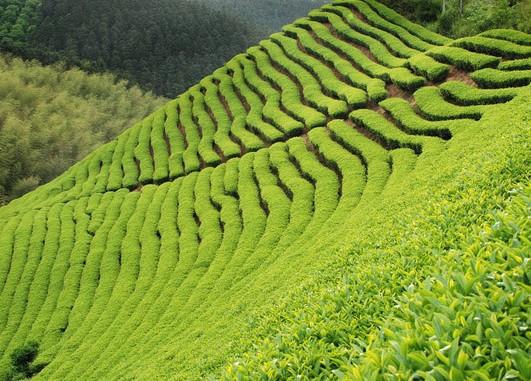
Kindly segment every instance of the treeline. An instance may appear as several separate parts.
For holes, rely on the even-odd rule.
[[[139,120],[162,104],[163,100],[143,91],[136,87],[128,88],[126,81],[118,81],[110,74],[89,75],[78,69],[65,70],[63,66],[44,66],[36,62],[26,62],[21,59],[0,55],[0,204],[16,197],[55,177],[103,143],[112,139],[120,132]]]
[[[294,18],[301,16],[318,4],[309,0],[284,1],[280,0],[257,1],[178,0],[0,0],[2,10],[0,18],[0,47],[26,58],[35,58],[46,64],[62,61],[93,72],[110,71],[157,94],[174,97],[220,66],[232,56],[246,49]]]
[[[63,61],[70,65],[76,65],[88,71],[110,71],[143,87],[167,96],[174,96],[187,85],[192,83],[221,64],[223,60],[243,49],[250,33],[237,18],[214,12],[201,3],[189,1],[161,0],[148,1],[142,0],[65,0],[43,0],[39,9],[38,24],[28,37],[19,38],[6,48],[26,58],[36,58],[46,64]]]
[[[197,0],[215,9],[219,9],[225,14],[233,14],[236,12],[240,20],[247,24],[258,32],[260,38],[264,38],[279,31],[285,25],[300,17],[306,16],[309,11],[333,0]]]
[[[474,35],[490,29],[501,28],[517,29],[531,34],[531,0],[379,0],[383,3],[412,20],[423,24],[431,29],[447,36],[455,38]]]

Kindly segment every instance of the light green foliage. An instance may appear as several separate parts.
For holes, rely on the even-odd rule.
[[[525,86],[531,84],[531,70],[522,70],[504,71],[490,68],[486,68],[472,73],[471,77],[480,87],[489,88],[500,88],[521,86]]]
[[[286,104],[288,96],[283,96],[270,84],[260,77],[258,72],[259,68],[254,66],[249,57],[237,57],[243,66],[243,72],[239,69],[234,71],[235,79],[235,83],[242,95],[248,102],[250,109],[249,113],[247,117],[247,122],[254,132],[268,142],[274,142],[280,140],[282,135],[281,131],[297,131],[303,128],[303,124],[294,118],[291,108]],[[289,90],[293,91],[291,85]]]
[[[403,41],[393,34],[385,30],[364,22],[354,14],[352,12],[348,7],[344,6],[331,5],[322,7],[320,10],[326,12],[330,12],[342,17],[352,29],[363,34],[370,36],[384,44],[389,50],[400,57],[407,58],[419,53],[419,51],[410,47]],[[310,16],[314,15],[310,12]]]
[[[77,69],[66,69],[60,66],[43,66],[35,62],[25,61],[7,56],[0,56],[0,63],[0,152],[0,201],[20,196],[38,185],[49,181],[102,144],[112,139],[133,122],[145,116],[162,102],[148,93],[144,94],[137,87],[129,88],[125,82],[118,82],[110,75],[88,75]]]
[[[364,128],[369,132],[377,136],[381,141],[381,143],[386,149],[391,150],[401,148],[408,148],[412,150],[417,154],[422,153],[422,142],[416,137],[412,137],[404,133],[390,122],[386,120],[378,113],[371,110],[354,110],[349,116],[354,123]]]
[[[527,46],[531,45],[531,38],[529,34],[517,30],[509,29],[493,29],[479,34],[479,36],[494,38],[502,40],[510,41],[518,44],[527,45]]]
[[[378,102],[383,99],[387,97],[387,92],[384,81],[380,79],[373,79],[369,81],[368,80],[367,86],[366,88],[369,99],[375,102]]]
[[[515,256],[491,256],[488,235],[474,241],[490,210],[505,203],[506,190],[526,180],[529,164],[529,86],[509,84],[525,72],[518,63],[494,70],[501,58],[445,44],[452,43],[369,0],[336,2],[300,20],[240,55],[109,143],[97,149],[58,178],[0,209],[0,379],[13,378],[11,354],[28,343],[39,342],[37,380],[150,380],[241,379],[264,380],[368,379],[523,378],[529,338],[522,333],[525,293],[511,294],[520,284],[510,279],[528,262]],[[530,243],[519,237],[527,231],[509,223],[499,231],[517,238],[522,254]],[[496,81],[494,90],[475,86],[486,73]],[[478,271],[482,258],[503,267]],[[524,44],[512,41],[507,49],[514,53]],[[505,271],[505,276],[490,278],[484,274]],[[429,53],[440,48],[450,59]],[[478,309],[484,314],[474,321]]]
[[[226,365],[222,380],[261,379],[406,380],[418,377],[433,380],[457,378],[488,379],[503,377],[525,380],[529,377],[527,324],[529,312],[529,282],[528,278],[530,191],[527,176],[529,155],[524,154],[529,140],[521,138],[530,131],[525,121],[527,97],[497,113],[490,113],[484,125],[500,122],[515,111],[521,118],[518,124],[504,128],[523,135],[501,138],[489,144],[486,139],[476,144],[478,151],[461,163],[456,178],[446,183],[442,192],[427,186],[407,195],[419,200],[427,196],[422,205],[410,199],[410,213],[404,211],[395,216],[389,215],[392,203],[385,205],[385,221],[356,225],[351,231],[367,231],[370,237],[359,237],[347,247],[334,252],[335,259],[312,280],[292,291],[290,295],[261,311],[259,324],[253,328],[256,336],[242,339],[241,345],[248,345],[249,350]],[[438,170],[445,172],[453,165],[447,162],[442,166],[438,162]],[[456,146],[449,151],[458,156],[463,147]],[[478,136],[471,132],[460,131],[470,137]],[[486,144],[490,146],[486,152],[479,147]],[[399,191],[395,191],[389,197],[398,197]],[[482,127],[478,125],[473,131],[480,131]],[[430,164],[423,170],[430,171]]]
[[[426,118],[432,120],[462,119],[467,118],[479,121],[486,106],[481,105],[467,106],[462,106],[450,103],[444,99],[443,94],[439,88],[435,87],[425,87],[416,91],[414,95],[416,103],[419,109]]]
[[[380,336],[375,337],[358,365],[349,369],[344,378],[354,380],[383,379],[385,373],[392,372],[397,380],[416,376],[434,380],[450,377],[489,379],[501,376],[524,380],[531,376],[526,334],[529,309],[529,286],[526,263],[529,258],[527,250],[531,244],[528,217],[531,210],[531,188],[514,190],[513,199],[506,202],[505,210],[500,210],[491,216],[492,222],[475,234],[470,245],[449,254],[440,268],[434,268],[432,274],[416,287],[409,287],[408,292],[398,300],[398,313],[384,325]]]
[[[408,60],[408,64],[412,69],[416,73],[421,75],[431,81],[437,82],[443,80],[447,75],[450,69],[449,65],[442,64],[433,59],[429,56],[425,54],[419,55],[412,57]]]
[[[497,57],[481,53],[470,52],[470,51],[457,47],[449,46],[443,46],[434,48],[427,51],[426,54],[440,61],[454,65],[460,69],[469,71],[476,70],[487,67],[495,67],[501,60]]]
[[[452,42],[452,45],[466,48],[467,50],[515,59],[518,58],[531,58],[531,46],[526,46],[504,40],[500,40],[481,36],[475,36],[473,37],[465,37]]]
[[[352,46],[338,38],[335,38],[321,22],[329,22],[337,34],[342,38],[367,48],[380,64],[391,67],[397,67],[405,65],[405,59],[394,55],[391,50],[376,37],[370,36],[370,31],[361,28],[360,22],[354,18],[350,17],[346,11],[338,12],[342,10],[341,6],[333,8],[324,8],[310,12],[309,19],[318,21],[320,22],[309,22],[297,20],[295,24],[309,25],[319,38],[332,48],[339,49],[342,51],[355,51]],[[365,61],[359,65],[364,70],[369,69],[373,64],[369,61]],[[353,28],[357,25],[362,31],[362,33]],[[339,16],[344,16],[344,20]],[[381,35],[375,33],[375,36]],[[350,19],[352,21],[347,24]],[[324,12],[327,10],[331,12]]]
[[[313,12],[309,15],[316,19],[323,19],[331,22],[338,32],[345,36],[345,38],[369,49],[376,59],[384,64],[382,65],[375,61],[365,53],[359,49],[346,42],[336,38],[324,29],[322,25],[314,22],[309,22],[302,24],[301,20],[297,21],[303,25],[309,25],[312,29],[324,42],[328,46],[338,52],[349,57],[362,72],[360,73],[356,70],[351,69],[349,77],[353,83],[360,87],[367,88],[368,84],[372,79],[369,77],[376,77],[383,80],[390,81],[406,89],[413,90],[424,84],[424,79],[413,74],[407,69],[401,66],[406,64],[406,60],[398,60],[398,58],[391,55],[383,45],[370,37],[357,32],[349,28],[339,17],[332,13],[318,12]],[[345,9],[340,12],[348,21],[350,18],[355,25],[362,22]],[[321,9],[336,13],[342,7],[324,7]],[[375,94],[377,99],[382,94]],[[392,56],[392,61],[387,57]],[[384,65],[391,66],[386,68]],[[396,43],[391,46],[397,46]]]
[[[505,70],[530,70],[531,68],[531,58],[522,58],[524,59],[520,59],[510,60],[502,62],[498,65],[498,69]]]
[[[496,89],[479,89],[465,84],[459,81],[449,81],[444,83],[439,87],[444,97],[460,105],[476,105],[500,103],[510,101],[522,90],[518,88],[509,88],[511,87]]]
[[[410,134],[414,134],[438,136],[446,140],[450,139],[452,135],[460,129],[465,128],[473,123],[472,121],[459,119],[450,121],[448,120],[437,121],[427,120],[418,115],[410,104],[406,101],[400,98],[389,98],[379,103],[382,108],[386,110],[403,130]]]
[[[324,113],[336,113],[338,107],[345,107],[345,104],[325,95],[322,91],[321,87],[316,79],[305,69],[285,56],[281,49],[271,41],[266,40],[262,42],[261,48],[250,48],[249,52],[259,59],[262,59],[262,64],[267,66],[267,72],[266,76],[276,82],[277,86],[283,88],[283,82],[288,82],[291,86],[285,89],[288,94],[283,102],[284,106],[288,109],[290,103],[295,104],[303,99],[308,102],[311,106],[319,111],[317,114],[314,110],[309,110],[303,105],[297,107],[293,111],[298,118],[311,127],[314,127],[324,123],[325,117]],[[276,66],[285,72],[281,77],[279,71],[273,66]],[[270,58],[266,59],[264,54],[267,52]],[[300,83],[306,84],[299,87]]]
[[[351,107],[360,107],[364,105],[367,100],[364,92],[350,87],[347,81],[339,79],[330,68],[322,64],[320,60],[326,61],[347,78],[351,65],[332,51],[319,45],[312,39],[310,34],[304,30],[298,28],[286,29],[287,33],[290,31],[295,34],[294,39],[287,38],[279,35],[271,37],[280,43],[288,55],[293,59],[313,73],[323,85],[325,92],[343,100]],[[338,109],[335,116],[340,116],[346,112],[346,107]],[[305,50],[301,51],[297,44],[297,39]],[[316,58],[306,53],[311,51]]]
[[[429,43],[436,45],[444,45],[450,42],[450,39],[439,34],[426,29],[417,24],[414,23],[395,12],[394,10],[384,6],[375,0],[365,0],[370,6],[384,18],[391,22],[395,23],[397,25],[402,27],[414,35]]]
[[[365,17],[370,24],[382,30],[387,31],[398,37],[407,45],[416,50],[423,51],[427,50],[433,46],[433,45],[412,34],[406,29],[394,22],[403,18],[398,17],[393,22],[389,21],[382,17],[367,4],[360,0],[348,0],[346,1],[337,1],[336,4],[350,6],[348,7],[353,7]]]

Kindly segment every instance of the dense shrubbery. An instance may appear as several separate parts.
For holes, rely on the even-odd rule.
[[[387,5],[411,19],[418,21],[443,34],[452,37],[470,36],[489,29],[502,28],[511,28],[521,30],[527,33],[531,32],[531,22],[528,16],[531,12],[531,2],[524,0],[382,0],[381,2]]]
[[[0,59],[0,142],[0,199],[8,199],[20,196],[40,184],[49,181],[89,153],[99,145],[110,140],[123,130],[162,103],[150,94],[145,94],[137,88],[129,88],[125,82],[117,82],[112,75],[88,75],[77,69],[66,70],[60,66],[42,66],[34,62],[26,62],[3,55]]]
[[[47,365],[43,363],[34,363],[39,351],[39,344],[34,341],[30,341],[21,347],[14,350],[11,354],[11,368],[5,376],[5,381],[11,381],[22,380],[30,378],[37,374]]]

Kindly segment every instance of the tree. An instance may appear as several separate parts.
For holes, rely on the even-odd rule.
[[[11,365],[13,369],[12,378],[13,380],[20,379],[20,377],[29,378],[40,372],[47,364],[42,363],[34,364],[34,363],[39,351],[39,344],[34,341],[30,341],[23,346],[13,351],[11,355]]]

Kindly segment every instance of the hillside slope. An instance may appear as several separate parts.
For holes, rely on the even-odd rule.
[[[488,157],[510,152],[511,134],[520,134],[528,144],[531,36],[503,29],[453,41],[415,25],[373,0],[348,0],[321,7],[237,57],[180,96],[68,170],[63,176],[0,209],[0,347],[1,365],[7,369],[11,352],[31,339],[41,344],[38,361],[47,364],[35,379],[195,379],[218,373],[230,356],[244,350],[239,341],[254,329],[256,312],[279,301],[291,288],[314,278],[340,253],[359,244],[360,249],[391,249],[393,241],[409,232],[419,216],[429,217],[428,209],[418,207],[432,199],[441,202],[459,179],[470,186],[475,177],[489,173]],[[382,293],[372,297],[389,303],[397,292],[387,294],[383,283]],[[409,261],[422,274],[422,257]],[[376,264],[379,253],[371,251]]]

